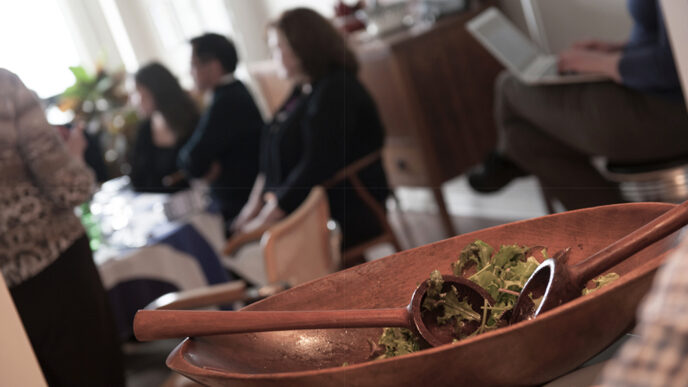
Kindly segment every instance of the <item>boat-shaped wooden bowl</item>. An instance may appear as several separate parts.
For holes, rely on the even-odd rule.
[[[372,342],[377,342],[381,332],[380,328],[283,331],[187,338],[168,356],[167,365],[174,370],[206,385],[259,386],[398,386],[403,385],[524,386],[541,384],[569,372],[608,346],[632,326],[637,306],[651,285],[653,274],[679,240],[677,232],[631,257],[610,270],[621,275],[619,280],[595,293],[581,297],[536,318],[465,340],[386,360],[370,360]],[[415,288],[436,268],[446,275],[462,248],[478,238],[496,247],[503,244],[546,246],[550,255],[566,247],[573,248],[569,264],[574,264],[671,208],[672,204],[638,203],[606,206],[557,214],[508,224],[478,231],[399,253],[309,282],[249,306],[245,310],[309,310],[401,307],[407,305]]]

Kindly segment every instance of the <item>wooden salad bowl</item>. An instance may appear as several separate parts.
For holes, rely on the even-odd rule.
[[[676,232],[637,253],[609,270],[620,275],[619,280],[596,292],[580,297],[535,318],[458,342],[384,360],[371,360],[372,342],[377,342],[381,328],[303,330],[210,336],[185,339],[167,358],[169,368],[201,383],[213,386],[388,386],[411,385],[525,386],[542,384],[571,371],[604,349],[632,327],[637,306],[651,285],[655,271],[677,244],[679,236]],[[436,268],[443,274],[451,274],[450,264],[456,261],[462,248],[479,238],[497,249],[502,243],[546,247],[549,255],[568,247],[572,249],[568,263],[572,265],[646,223],[671,208],[673,204],[655,203],[634,203],[599,207],[556,214],[481,230],[402,252],[312,281],[251,305],[245,310],[305,310],[404,307],[416,287]]]

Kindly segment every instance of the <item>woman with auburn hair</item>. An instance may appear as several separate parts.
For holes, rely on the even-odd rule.
[[[280,67],[281,76],[290,79],[295,86],[292,92],[262,133],[260,173],[253,188],[251,196],[232,226],[232,231],[243,233],[264,229],[294,210],[302,203],[313,186],[320,184],[351,163],[382,148],[384,137],[384,130],[374,101],[357,78],[358,62],[343,37],[329,21],[314,11],[306,8],[297,8],[285,12],[274,22],[268,26],[268,41],[274,59]],[[332,217],[341,224],[343,232],[343,248],[349,247],[378,235],[381,231],[373,214],[357,196],[349,182],[345,181],[327,189]],[[377,201],[383,203],[390,192],[381,162],[377,160],[359,173],[362,182]]]

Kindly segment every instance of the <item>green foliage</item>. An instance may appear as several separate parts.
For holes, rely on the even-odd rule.
[[[99,67],[95,73],[90,73],[80,66],[69,67],[75,79],[75,83],[64,91],[57,99],[57,106],[63,111],[71,111],[74,115],[73,123],[83,123],[88,133],[98,137],[103,154],[103,158],[109,170],[109,177],[119,176],[127,168],[121,168],[126,161],[129,144],[133,143],[138,122],[138,117],[134,108],[128,104],[128,94],[124,86],[126,75],[124,70],[108,72]]]
[[[75,83],[67,89],[60,95],[58,104],[62,110],[72,110],[77,118],[87,121],[97,116],[105,111],[121,108],[127,104],[128,96],[124,87],[123,82],[126,76],[123,71],[109,73],[99,68],[95,74],[89,74],[82,66],[75,66],[69,68],[75,78]]]

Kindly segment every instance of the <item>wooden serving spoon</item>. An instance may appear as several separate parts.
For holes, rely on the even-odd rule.
[[[510,322],[511,324],[534,318],[541,313],[554,308],[581,295],[581,291],[587,282],[644,248],[676,231],[688,223],[688,200],[661,215],[648,223],[577,264],[572,266],[567,266],[566,262],[570,249],[560,251],[552,258],[547,259],[538,266],[524,286],[514,307]],[[541,298],[538,306],[532,301]]]
[[[169,310],[138,310],[134,320],[134,332],[137,340],[144,341],[173,338],[268,331],[307,329],[381,327],[404,327],[416,332],[433,347],[452,342],[454,338],[451,324],[438,325],[432,315],[424,316],[421,312],[422,302],[428,287],[427,281],[423,281],[413,294],[409,305],[405,308],[341,310],[297,311],[191,311]],[[482,315],[482,309],[485,305],[485,299],[491,305],[495,302],[486,291],[478,285],[464,278],[444,274],[443,292],[453,285],[474,310]],[[472,333],[462,330],[464,334]],[[471,331],[478,327],[470,327]]]

